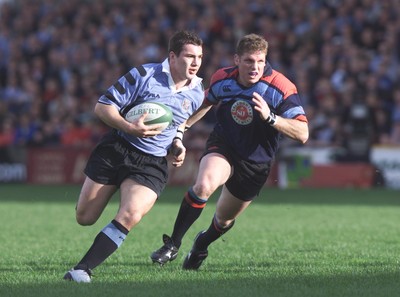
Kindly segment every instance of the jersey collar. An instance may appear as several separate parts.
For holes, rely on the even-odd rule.
[[[263,75],[264,77],[269,76],[272,74],[272,68],[269,62],[267,61],[266,60],[266,64],[264,68],[264,72]]]
[[[198,85],[202,82],[202,78],[201,78],[197,76],[193,77],[190,84],[189,85],[182,88],[177,91],[176,88],[176,87],[171,75],[169,62],[167,57],[162,63],[162,71],[166,74],[168,78],[169,88],[174,92],[179,92],[195,88]]]

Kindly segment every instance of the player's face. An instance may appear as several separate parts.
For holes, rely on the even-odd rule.
[[[171,72],[174,79],[175,83],[185,80],[190,80],[195,77],[202,63],[203,53],[202,47],[196,45],[190,44],[186,44],[183,48],[181,52],[178,57],[175,53],[170,52],[170,62]]]
[[[238,67],[239,74],[238,81],[241,84],[248,87],[259,81],[263,74],[266,63],[266,53],[262,51],[251,52],[253,53],[247,52],[240,56],[236,54],[234,58],[235,63]]]

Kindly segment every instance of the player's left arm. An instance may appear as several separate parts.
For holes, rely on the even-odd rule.
[[[254,92],[252,100],[255,104],[255,110],[259,112],[262,120],[266,121],[266,125],[267,123],[277,130],[287,136],[304,144],[308,140],[309,134],[308,124],[305,116],[300,116],[295,119],[289,119],[273,114],[270,109],[266,101],[258,93]]]
[[[176,136],[173,139],[170,152],[173,157],[172,164],[174,167],[178,167],[182,166],[186,155],[186,148],[183,144],[183,137],[186,127],[186,121],[180,125],[177,130]]]
[[[186,149],[183,143],[183,138],[185,131],[198,121],[211,109],[212,105],[205,100],[204,100],[203,104],[190,116],[188,120],[181,124],[177,130],[176,136],[174,138],[171,147],[171,152],[174,158],[172,165],[176,167],[180,167],[183,163],[185,158],[186,153]]]
[[[205,116],[210,110],[213,106],[218,104],[218,100],[216,97],[215,93],[212,91],[216,85],[216,82],[219,81],[225,77],[226,77],[227,73],[223,69],[219,69],[211,76],[210,83],[210,87],[204,91],[204,99],[201,105],[188,119],[186,124],[187,128],[189,128]]]
[[[285,135],[304,144],[308,140],[309,134],[308,126],[307,122],[303,121],[299,119],[288,119],[278,116],[275,118],[279,118],[273,127]]]

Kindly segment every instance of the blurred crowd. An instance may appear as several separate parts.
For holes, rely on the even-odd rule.
[[[59,0],[0,0],[0,147],[13,146],[93,146],[107,128],[93,116],[93,108],[99,96],[122,75],[131,68],[147,62],[160,62],[167,56],[168,37],[179,28],[198,32],[205,42],[203,65],[199,74],[207,88],[211,74],[218,68],[232,65],[235,45],[240,37],[248,33],[262,34],[269,42],[268,60],[273,67],[291,79],[297,86],[308,116],[311,133],[308,146],[343,146],[348,139],[362,135],[369,144],[400,145],[400,2],[396,0],[221,0],[167,0],[163,1],[149,0]],[[214,119],[212,110],[191,132],[190,146],[202,146],[206,134]]]

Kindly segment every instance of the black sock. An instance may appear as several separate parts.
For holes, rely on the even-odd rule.
[[[207,250],[208,246],[232,228],[235,222],[234,220],[230,225],[229,225],[225,227],[220,226],[217,222],[214,215],[214,217],[209,227],[206,232],[200,235],[197,239],[195,243],[196,245],[196,249],[203,251]]]
[[[180,207],[174,226],[173,232],[171,236],[175,246],[179,248],[181,245],[182,239],[188,230],[192,225],[198,218],[206,205],[207,200],[204,200],[196,196],[191,188],[185,195]]]
[[[96,237],[92,245],[80,262],[73,268],[75,269],[92,270],[104,261],[113,253],[117,250],[117,248],[121,245],[129,231],[117,221],[113,220],[112,222],[105,227],[103,229]]]

